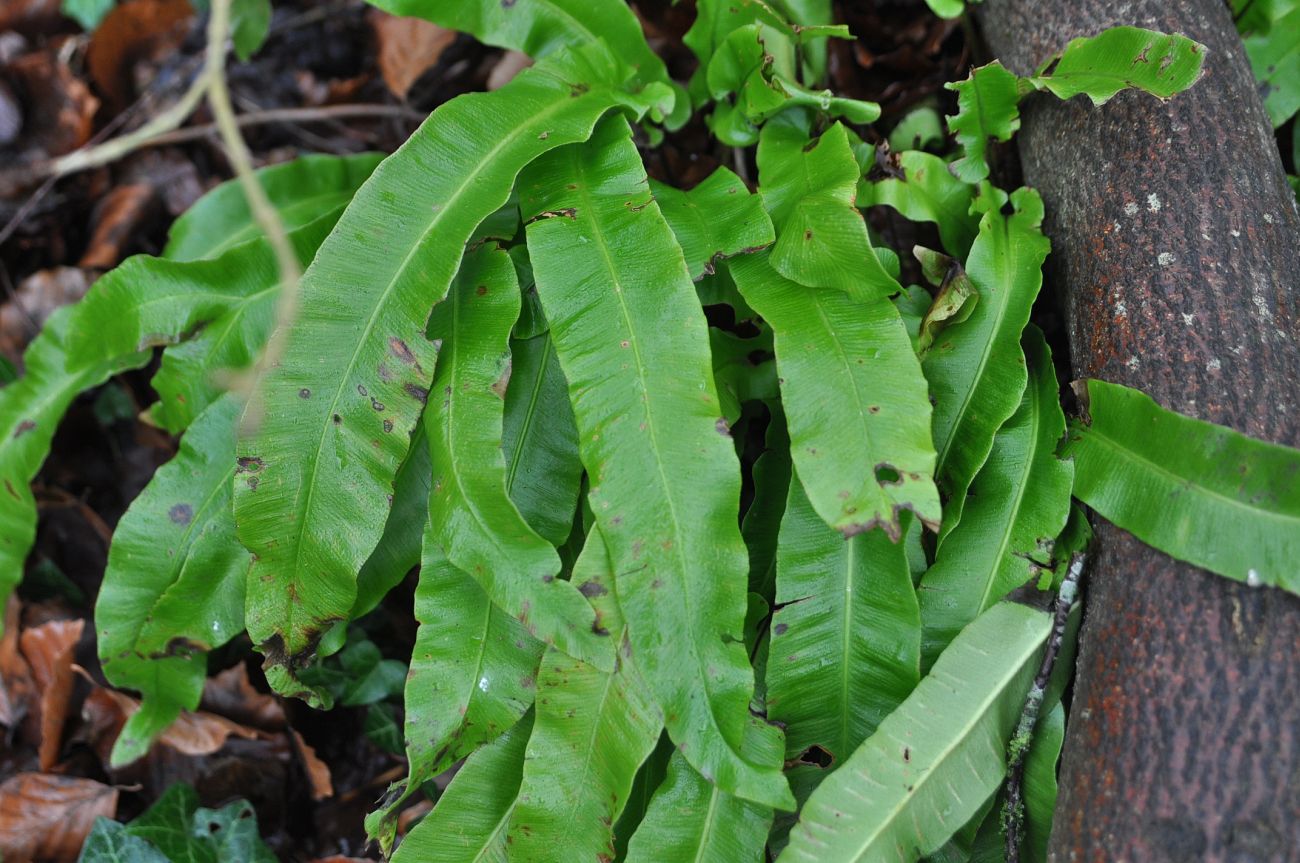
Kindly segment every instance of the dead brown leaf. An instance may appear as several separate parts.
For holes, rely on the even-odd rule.
[[[61,18],[60,12],[61,0],[3,0],[0,4],[0,31],[15,30],[30,33],[58,23]]]
[[[221,715],[241,723],[266,730],[278,730],[284,728],[286,720],[283,707],[275,697],[257,691],[250,682],[245,664],[241,663],[210,678],[205,682],[201,705],[202,709]]]
[[[35,685],[32,679],[30,667],[19,649],[19,626],[21,607],[17,597],[11,595],[6,606],[4,618],[4,633],[0,640],[0,724],[13,729],[29,711],[35,700]]]
[[[71,863],[75,860],[97,816],[113,817],[117,808],[118,790],[93,780],[36,773],[23,773],[12,777],[0,785],[0,854],[6,863],[26,863],[37,860]]]
[[[264,738],[269,735],[212,713],[183,711],[177,719],[160,737],[158,742],[174,749],[183,754],[195,756],[207,755],[217,751],[233,736],[248,739]],[[140,704],[138,700],[117,691],[100,687],[90,694],[96,700],[94,710],[98,715],[87,718],[91,723],[107,729],[117,725],[113,738],[121,727],[109,714],[109,700],[120,715],[122,723],[139,709]],[[108,701],[98,693],[106,693]]]
[[[20,637],[21,649],[31,668],[39,694],[40,738],[38,753],[40,766],[43,771],[51,769],[57,762],[73,683],[73,661],[75,648],[82,634],[85,620],[56,620],[25,630]]]
[[[64,154],[80,147],[90,139],[93,131],[93,118],[100,104],[85,83],[74,75],[53,44],[47,49],[27,54],[12,61],[7,68],[10,83],[24,109],[24,125],[22,131],[9,148],[21,155],[23,162],[34,161]]]
[[[92,219],[94,227],[92,237],[79,263],[84,268],[108,270],[121,261],[124,251],[131,241],[136,228],[147,215],[154,202],[154,190],[150,185],[137,183],[117,186],[104,196],[96,207]]]
[[[187,0],[129,0],[114,7],[102,21],[90,39],[86,59],[91,78],[97,88],[116,110],[125,107],[135,96],[135,64],[175,51],[188,33],[193,10]]]
[[[380,71],[389,90],[396,96],[404,99],[411,86],[425,72],[437,64],[442,54],[456,39],[457,33],[421,19],[395,16],[376,10],[371,10],[370,20],[378,46],[378,60]]]
[[[334,792],[330,769],[316,754],[314,749],[308,744],[296,730],[289,728],[290,733],[304,770],[311,786],[313,800],[320,801],[333,796]]]
[[[11,299],[0,306],[0,353],[21,368],[21,354],[51,314],[60,307],[82,299],[93,280],[84,271],[73,267],[56,267],[37,271],[21,281]]]
[[[529,56],[521,52],[513,50],[504,52],[489,73],[486,83],[487,90],[497,90],[509,83],[524,69],[532,65],[533,61]]]

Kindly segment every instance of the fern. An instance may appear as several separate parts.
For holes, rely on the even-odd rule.
[[[1049,69],[1023,79],[993,64],[957,84],[956,153],[878,152],[857,133],[880,109],[824,90],[828,39],[852,38],[822,0],[702,0],[685,42],[701,63],[687,87],[673,82],[622,0],[376,0],[376,4],[534,55],[539,62],[498,92],[466,94],[440,107],[392,156],[307,157],[258,175],[305,269],[299,315],[276,320],[282,276],[236,185],[216,188],[175,225],[164,258],[134,258],[104,277],[78,306],[58,312],[26,353],[24,377],[0,390],[0,593],[17,583],[37,524],[31,488],[61,415],[78,394],[162,351],[150,416],[182,443],[118,524],[96,613],[100,657],[108,680],[143,697],[112,753],[116,766],[138,758],[177,715],[198,705],[209,653],[247,630],[275,689],[325,708],[337,694],[319,665],[416,565],[416,640],[404,686],[407,777],[391,786],[366,826],[393,853],[399,813],[437,775],[464,762],[433,810],[395,849],[395,861],[706,861],[963,859],[1000,838],[990,802],[1005,771],[1004,749],[1050,624],[1042,613],[1003,598],[1028,582],[1050,588],[1062,558],[1087,544],[1086,523],[1070,503],[1075,467],[1055,453],[1066,424],[1047,345],[1029,322],[1048,248],[1037,194],[990,184],[987,147],[1016,131],[1019,99],[1032,90],[1105,102],[1124,84],[1167,98],[1196,81],[1204,50],[1188,39],[1126,28],[1072,43]],[[1091,382],[1090,416],[1069,426],[1080,498],[1162,548],[1237,577],[1298,590],[1283,568],[1294,552],[1296,454],[1167,414],[1133,393]],[[690,190],[648,178],[643,151],[698,112],[739,159]],[[1056,691],[1028,759],[1031,853],[1042,855],[1064,718]],[[946,252],[889,248],[863,216],[875,204],[934,227]],[[1201,527],[1221,518],[1252,537],[1252,548],[1224,552],[1197,538]],[[242,378],[278,325],[288,348],[250,387]],[[904,283],[900,255],[914,251],[935,291]],[[1187,438],[1192,451],[1168,458],[1171,438]]]

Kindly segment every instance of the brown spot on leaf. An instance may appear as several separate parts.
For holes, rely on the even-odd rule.
[[[406,393],[413,398],[422,403],[428,400],[428,390],[413,383],[406,383],[403,388]]]
[[[304,387],[299,390],[298,394],[300,398],[305,400],[311,398],[311,389]]]
[[[784,623],[779,623],[774,626],[773,631],[775,635],[783,635],[788,629],[788,625]]]
[[[239,457],[237,460],[237,473],[255,472],[260,472],[265,466],[264,461],[258,457]]]
[[[169,509],[168,514],[169,519],[174,523],[182,526],[187,525],[192,521],[193,515],[193,510],[190,504],[183,503],[175,505]]]
[[[589,580],[578,586],[579,592],[584,596],[588,598],[605,595],[609,592],[603,585],[593,580]]]
[[[33,430],[36,428],[36,423],[30,420],[23,420],[18,425],[12,437],[12,438],[16,440],[24,434]]]

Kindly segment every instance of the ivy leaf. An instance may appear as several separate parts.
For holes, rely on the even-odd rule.
[[[235,490],[240,539],[257,557],[249,576],[248,623],[250,635],[268,657],[268,679],[278,691],[316,697],[293,681],[293,670],[309,660],[325,628],[346,616],[356,597],[356,574],[379,540],[394,478],[430,385],[436,348],[422,333],[431,306],[444,296],[475,227],[506,203],[519,169],[545,151],[587,137],[599,116],[619,105],[641,114],[665,91],[658,84],[635,96],[621,89],[626,70],[598,43],[542,61],[499,91],[467,95],[442,105],[361,189],[303,277],[300,312],[281,362],[260,380],[246,416],[238,455],[258,467],[260,486]]]
[[[888,176],[876,181],[863,180],[858,186],[858,204],[862,207],[877,205],[889,205],[911,221],[935,223],[944,247],[954,257],[965,258],[978,231],[978,217],[970,214],[974,191],[970,185],[954,177],[943,160],[929,153],[909,150],[897,154],[899,166],[903,173],[902,179]]]
[[[368,0],[371,4],[393,14],[422,18],[446,28],[470,34],[485,44],[519,51],[538,60],[564,48],[574,48],[604,40],[614,55],[622,58],[636,69],[640,81],[667,81],[669,77],[664,63],[648,45],[637,18],[623,0],[532,0],[504,3],[499,0]]]
[[[698,283],[706,275],[714,275],[717,260],[766,247],[775,240],[774,230],[759,195],[751,194],[739,177],[725,167],[721,167],[692,190],[682,191],[653,180],[649,183],[656,201],[682,249],[692,279]]]
[[[236,541],[232,507],[233,483],[257,479],[239,474],[234,455],[235,430],[241,403],[229,394],[204,411],[183,438],[177,456],[160,468],[120,521],[114,533],[107,566],[95,610],[99,654],[106,677],[117,686],[140,691],[142,703],[118,736],[111,757],[112,766],[122,766],[144,755],[152,743],[182,711],[197,709],[207,672],[206,653],[242,633],[244,626],[244,581],[251,557]]]
[[[883,531],[872,531],[846,540],[824,524],[810,504],[799,482],[791,482],[777,549],[777,611],[773,614],[767,680],[768,716],[785,728],[787,761],[810,761],[814,746],[831,759],[830,768],[802,767],[818,779],[843,763],[916,686],[920,677],[921,617],[903,543],[892,542]]]
[[[930,435],[930,411],[925,381],[897,309],[887,298],[869,295],[857,300],[839,291],[803,287],[781,276],[769,264],[765,253],[734,260],[729,267],[743,295],[774,330],[778,369],[794,464],[816,510],[827,523],[848,536],[879,526],[896,538],[899,533],[898,510],[908,507],[937,528],[940,512],[938,496],[932,477],[935,457]]]
[[[964,155],[949,165],[952,174],[966,183],[976,184],[988,177],[989,168],[985,157],[989,140],[1007,142],[1020,126],[1018,102],[1028,87],[1020,78],[1003,67],[999,61],[994,62],[974,69],[965,81],[945,83],[945,88],[957,92],[958,114],[948,117],[949,128],[964,151]]]
[[[1138,89],[1164,100],[1190,87],[1199,79],[1207,50],[1203,45],[1180,34],[1166,34],[1138,27],[1119,26],[1109,28],[1094,36],[1072,39],[1059,57],[1048,61],[1035,77],[1028,79],[1035,88],[1048,90],[1063,100],[1085,93],[1099,107],[1123,89]]]
[[[78,858],[78,863],[173,863],[166,856],[143,839],[131,834],[125,825],[100,815],[95,821],[93,828],[86,838]]]
[[[168,787],[151,807],[125,827],[128,833],[147,842],[162,852],[171,863],[218,863],[215,850],[211,842],[193,832],[193,818],[200,805],[197,793],[190,785],[177,783]]]
[[[965,11],[966,4],[964,0],[926,0],[927,4],[930,8],[938,17],[946,19],[952,19],[960,17]]]
[[[434,310],[428,333],[444,344],[432,385],[434,397],[423,419],[431,449],[434,477],[429,503],[431,537],[455,566],[474,577],[494,603],[520,620],[531,635],[603,670],[612,670],[614,647],[607,633],[596,632],[592,610],[574,585],[556,578],[562,565],[554,547],[528,525],[507,492],[507,467],[501,447],[505,388],[510,373],[508,337],[519,312],[520,296],[512,261],[502,249],[489,244],[468,253],[446,300]]]
[[[748,763],[738,752],[754,681],[741,640],[745,611],[746,556],[738,528],[739,472],[712,378],[706,325],[684,258],[649,191],[644,170],[624,119],[603,122],[590,143],[550,154],[529,167],[521,182],[521,198],[538,289],[568,384],[579,430],[580,454],[591,479],[590,503],[618,574],[616,582],[635,658],[664,712],[667,728],[692,764],[725,789],[760,802],[790,806],[789,792],[778,772]]]
[[[533,725],[531,711],[494,742],[471,755],[457,773],[431,812],[411,830],[392,857],[392,863],[503,863],[506,859],[507,825],[516,802],[524,765],[525,750]]]
[[[966,273],[979,295],[968,319],[948,326],[923,359],[922,366],[934,400],[934,441],[938,456],[936,476],[940,491],[946,496],[940,544],[958,522],[970,482],[988,456],[996,431],[1018,408],[1027,378],[1020,338],[1042,283],[1041,268],[1051,245],[1039,229],[1043,211],[1038,193],[1025,187],[1010,195],[1014,211],[1009,217],[991,202],[981,221],[980,230],[966,263]]]
[[[1050,616],[1025,606],[1003,602],[985,612],[956,638],[909,697],[835,773],[823,781],[806,804],[779,863],[893,860],[913,861],[938,849],[980,809],[996,790],[1005,773],[1005,749],[1051,628]]]
[[[291,233],[346,205],[384,157],[380,152],[347,156],[309,155],[256,171],[255,176],[279,216],[286,231]],[[163,256],[171,260],[188,261],[217,258],[233,247],[263,237],[262,230],[250,212],[242,188],[237,180],[229,180],[208,191],[172,224]]]
[[[866,224],[854,205],[859,171],[844,125],[836,123],[813,142],[793,111],[764,125],[757,155],[763,198],[776,228],[777,240],[769,255],[772,267],[786,278],[808,287],[834,288],[859,298],[892,295],[902,289],[883,267],[869,239]]]
[[[1025,584],[1052,559],[1052,542],[1065,526],[1070,507],[1070,492],[1074,474],[1073,465],[1056,458],[1056,448],[1066,430],[1051,356],[1041,333],[1031,324],[1023,341],[1030,378],[1017,411],[998,431],[987,459],[970,486],[970,499],[959,522],[940,547],[934,565],[924,574],[918,589],[924,626],[925,666],[929,666],[949,642],[971,621],[1015,588]]]
[[[656,792],[642,821],[629,842],[627,863],[660,863],[664,861],[725,861],[739,863],[757,863],[762,860],[764,847],[773,819],[771,808],[730,795],[703,778],[680,752],[674,752],[668,763],[666,777]],[[783,742],[779,729],[751,716],[746,727],[744,746],[745,755],[757,762],[780,767]]]
[[[1075,495],[1107,519],[1169,555],[1253,586],[1273,585],[1300,594],[1300,580],[1294,562],[1300,554],[1300,450],[1253,439],[1232,430],[1165,410],[1140,391],[1091,379],[1074,387],[1086,410],[1084,421],[1072,421],[1062,456],[1075,459]]]

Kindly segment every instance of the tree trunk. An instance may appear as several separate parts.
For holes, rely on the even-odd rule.
[[[1099,110],[1082,97],[1065,104],[1042,94],[1026,100],[1019,144],[1026,183],[1039,189],[1046,202],[1046,231],[1053,241],[1047,281],[1065,296],[1073,373],[1142,388],[1166,407],[1290,446],[1300,446],[1300,220],[1261,101],[1224,0],[988,0],[977,15],[992,52],[1016,73],[1029,74],[1072,39],[1122,23],[1187,34],[1208,46],[1205,77],[1191,90],[1165,103],[1141,93],[1123,93]],[[1053,861],[1126,861],[1130,863],[1300,860],[1300,599],[1275,589],[1254,589],[1175,561],[1106,523],[1098,523],[1051,852]]]

